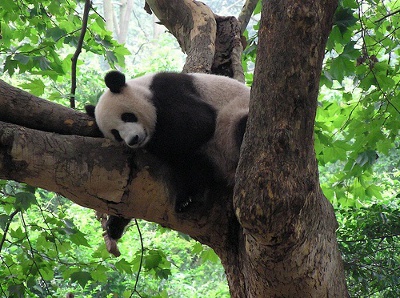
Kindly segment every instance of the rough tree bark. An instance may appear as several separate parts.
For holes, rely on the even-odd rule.
[[[244,83],[244,75],[240,59],[242,50],[241,35],[241,28],[239,23],[235,17],[221,17],[214,14],[209,7],[199,1],[187,0],[146,0],[149,13],[153,12],[164,26],[173,34],[179,43],[182,49],[187,55],[186,63],[183,68],[183,72],[196,72],[220,74],[232,77]]]
[[[348,294],[343,279],[343,270],[335,236],[337,225],[333,209],[319,188],[318,169],[313,145],[314,122],[316,110],[320,76],[326,40],[329,34],[336,5],[336,1],[291,1],[265,1],[262,13],[254,83],[252,89],[252,98],[250,116],[238,171],[234,201],[235,212],[243,230],[245,252],[239,259],[248,289],[247,294],[252,297],[344,297]]]
[[[278,0],[264,2],[261,27],[259,33],[259,48],[249,121],[242,152],[235,190],[218,187],[212,190],[215,200],[211,206],[195,213],[175,214],[173,206],[174,190],[169,181],[170,170],[160,161],[141,150],[133,151],[100,138],[93,119],[79,112],[53,104],[10,86],[0,81],[0,143],[0,178],[21,181],[60,193],[78,204],[106,213],[146,219],[185,233],[213,248],[220,257],[225,268],[232,297],[347,297],[344,274],[335,236],[336,223],[332,208],[319,189],[317,166],[313,149],[313,128],[317,99],[318,85],[325,45],[330,29],[336,1],[321,0],[315,1]],[[212,13],[196,14],[196,8],[204,6],[187,0],[147,1],[150,7],[167,27],[178,39],[188,54],[192,55],[195,47],[202,46],[205,53],[204,65],[191,65],[209,73],[215,60],[215,37],[213,20],[207,26],[207,20],[215,18]],[[209,40],[204,44],[193,41],[208,33]]]

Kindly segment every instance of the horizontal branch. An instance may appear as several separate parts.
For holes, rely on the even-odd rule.
[[[227,244],[224,240],[228,241],[228,214],[232,215],[231,200],[216,200],[206,212],[183,214],[176,213],[174,209],[174,200],[175,190],[170,183],[170,171],[168,167],[153,156],[142,150],[132,150],[101,138],[95,138],[72,135],[63,135],[30,129],[8,123],[0,122],[0,179],[14,180],[61,194],[77,204],[105,213],[131,218],[141,218],[185,233],[214,248]]]
[[[68,135],[76,135],[97,137],[102,136],[94,120],[90,117],[83,113],[40,98],[8,84],[0,79],[0,121],[17,124],[26,127],[44,131],[55,132]]]
[[[14,180],[59,193],[65,196],[80,205],[101,211],[109,212],[108,203],[113,202],[118,203],[121,199],[127,186],[130,168],[128,154],[124,153],[122,148],[113,145],[104,139],[87,138],[74,135],[67,136],[24,128],[16,125],[0,122],[0,178]]]

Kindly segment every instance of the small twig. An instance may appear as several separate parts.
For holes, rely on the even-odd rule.
[[[12,213],[11,213],[8,220],[4,230],[3,236],[0,242],[0,253],[2,249],[8,232],[10,226],[13,219],[18,212],[21,210],[17,209]]]
[[[46,289],[47,293],[50,293],[50,291],[47,283],[40,270],[37,262],[35,259],[35,251],[32,245],[30,238],[29,239],[28,228],[24,217],[24,213],[22,211],[20,215],[21,216],[21,220],[23,225],[26,239],[29,246],[30,247],[26,249],[28,249],[30,253],[30,257],[33,264],[32,263],[31,269],[28,270],[27,275],[28,276],[29,276],[33,266],[35,269],[38,273],[41,279],[42,285]]]
[[[76,50],[72,58],[71,59],[72,63],[71,70],[71,87],[70,106],[71,108],[75,108],[75,103],[76,81],[76,74],[77,64],[78,58],[81,52],[85,35],[87,30],[87,26],[89,14],[89,11],[91,7],[91,0],[85,0],[84,13],[83,12],[82,24],[81,33],[78,42]]]
[[[135,292],[140,297],[142,297],[138,291],[137,288],[142,267],[144,255],[144,247],[142,234],[136,218],[134,219],[137,230],[138,230],[141,247],[141,255],[139,267],[136,277],[134,288],[132,293],[130,297],[132,297]]]
[[[380,22],[386,18],[387,18],[394,15],[398,13],[400,13],[400,9],[397,10],[390,13],[375,21],[375,23],[379,23]]]

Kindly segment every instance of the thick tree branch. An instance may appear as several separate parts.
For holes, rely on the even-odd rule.
[[[135,217],[158,223],[162,225],[187,234],[219,251],[230,243],[230,237],[232,226],[228,225],[228,221],[234,218],[231,202],[228,198],[231,193],[225,189],[217,189],[211,190],[211,197],[216,200],[210,203],[210,208],[183,215],[174,212],[174,201],[175,189],[169,182],[170,171],[167,166],[153,156],[141,150],[134,151],[101,138],[94,138],[71,135],[63,135],[30,129],[8,123],[0,122],[0,179],[7,179],[14,180],[59,193],[78,204],[105,213],[130,218]]]
[[[147,5],[155,14],[166,28],[175,36],[184,52],[187,53],[187,59],[182,72],[199,72],[220,74],[235,78],[244,83],[244,75],[240,60],[242,50],[242,46],[240,40],[240,27],[238,21],[233,17],[221,17],[214,15],[210,8],[201,2],[190,0],[146,0]]]
[[[224,17],[215,15],[215,19],[217,23],[217,37],[215,41],[215,54],[212,69],[212,73],[222,75],[226,75],[244,83],[244,75],[241,58],[243,50],[243,47],[241,37],[240,25],[235,17]]]
[[[188,55],[182,72],[196,72],[211,73],[211,67],[213,62],[215,51],[216,25],[213,12],[204,4],[200,2],[189,0],[145,0],[160,21],[177,39],[183,51]],[[181,9],[174,9],[178,7]]]

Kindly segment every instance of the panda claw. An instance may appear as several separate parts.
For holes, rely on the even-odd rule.
[[[186,201],[182,201],[184,202],[178,204],[177,208],[176,209],[178,213],[183,212],[191,205],[193,201],[191,197],[189,197]]]

